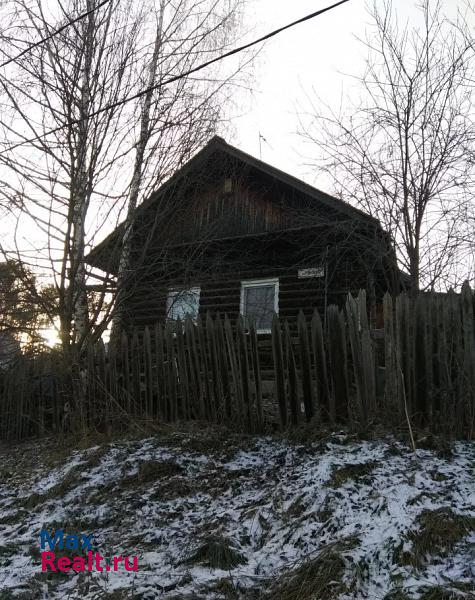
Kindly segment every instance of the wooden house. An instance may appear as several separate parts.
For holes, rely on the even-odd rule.
[[[384,291],[397,284],[398,273],[389,239],[377,220],[343,201],[325,193],[231,146],[218,136],[214,138],[136,210],[133,237],[133,271],[127,279],[127,291],[122,308],[127,327],[141,327],[188,314],[194,318],[207,312],[225,314],[234,319],[240,314],[254,319],[259,333],[268,333],[274,312],[293,324],[300,310],[309,315],[317,308],[322,311],[329,304],[341,304],[349,293],[365,287],[376,315]],[[90,265],[116,274],[123,223],[90,253],[88,260]]]

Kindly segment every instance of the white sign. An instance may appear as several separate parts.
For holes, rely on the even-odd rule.
[[[298,272],[298,278],[314,278],[323,277],[324,275],[324,267],[318,267],[316,268],[311,268],[299,269]]]

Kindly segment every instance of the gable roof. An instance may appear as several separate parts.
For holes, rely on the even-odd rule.
[[[162,197],[180,181],[192,172],[204,167],[213,154],[220,153],[232,158],[245,166],[250,167],[295,190],[319,203],[352,219],[356,219],[380,227],[379,221],[370,215],[340,199],[330,195],[275,167],[246,153],[239,149],[229,144],[219,136],[214,136],[202,149],[161,186],[137,207],[136,215],[158,203]],[[87,263],[95,264],[97,257],[109,247],[117,247],[124,225],[122,221],[117,228],[92,250],[86,258]]]

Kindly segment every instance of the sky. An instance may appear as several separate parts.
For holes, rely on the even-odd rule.
[[[355,39],[355,35],[363,35],[368,20],[362,0],[351,0],[345,4],[279,35],[268,42],[258,58],[255,70],[254,90],[249,111],[233,121],[236,133],[233,141],[244,150],[257,157],[262,153],[262,159],[294,175],[312,179],[312,175],[302,164],[309,150],[303,146],[302,141],[296,134],[298,123],[297,113],[305,102],[305,95],[312,92],[312,87],[322,96],[332,102],[339,102],[346,78],[343,73],[353,73],[363,65],[364,50]],[[263,31],[272,29],[331,4],[331,0],[300,0],[293,2],[282,0],[255,0],[249,11],[256,23],[256,29]],[[259,131],[266,140],[259,143]]]
[[[358,38],[363,38],[370,24],[365,0],[351,0],[347,3],[279,35],[268,42],[256,62],[252,98],[250,94],[243,95],[243,104],[249,103],[243,115],[233,119],[234,134],[227,140],[256,157],[260,156],[259,131],[268,142],[261,142],[263,160],[329,192],[328,183],[323,176],[318,177],[305,163],[312,154],[312,148],[303,142],[296,133],[298,126],[297,112],[308,104],[308,96],[315,90],[322,99],[332,106],[339,106],[347,95],[358,94],[358,89],[351,77],[360,74],[364,68],[366,50]],[[254,23],[257,36],[331,4],[336,0],[251,0],[247,15],[249,22]],[[392,0],[399,18],[413,23],[417,18],[416,0]],[[463,5],[463,0],[442,0],[443,10],[453,14],[457,7]],[[380,5],[384,0],[376,0]]]
[[[318,152],[297,135],[299,111],[304,111],[309,102],[308,98],[315,93],[325,102],[333,107],[345,106],[347,97],[357,99],[359,89],[353,78],[363,72],[367,51],[361,40],[370,26],[370,17],[367,11],[367,0],[349,0],[348,2],[324,14],[284,32],[267,42],[254,62],[251,89],[238,91],[232,111],[231,126],[225,134],[226,140],[249,153],[328,192],[332,192],[330,181],[308,166],[308,162]],[[257,38],[275,29],[332,4],[337,0],[247,0],[244,29],[248,32],[240,43]],[[419,13],[416,8],[417,0],[392,0],[400,20],[414,23]],[[454,11],[463,5],[464,0],[441,0],[444,11]],[[14,224],[5,220],[0,225],[0,233],[11,230]],[[24,232],[29,238],[31,232]],[[376,0],[379,5],[384,0]]]

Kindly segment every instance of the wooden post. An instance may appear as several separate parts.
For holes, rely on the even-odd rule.
[[[263,407],[261,374],[260,369],[259,350],[256,327],[254,322],[252,320],[249,326],[250,349],[252,365],[255,390],[255,410],[257,418],[257,430],[262,431],[264,424]]]
[[[272,323],[272,347],[274,363],[275,383],[276,394],[279,407],[280,423],[282,429],[287,428],[287,407],[286,398],[285,375],[282,340],[280,324],[278,317],[275,314]]]
[[[285,353],[287,365],[289,395],[288,396],[290,411],[291,423],[294,427],[299,424],[301,413],[301,408],[298,390],[298,375],[290,330],[287,320],[284,324]]]
[[[311,421],[315,413],[315,396],[312,376],[311,357],[307,322],[302,311],[300,311],[297,321],[297,325],[299,337],[299,342],[301,362],[302,374],[303,400],[304,404],[306,421]]]

